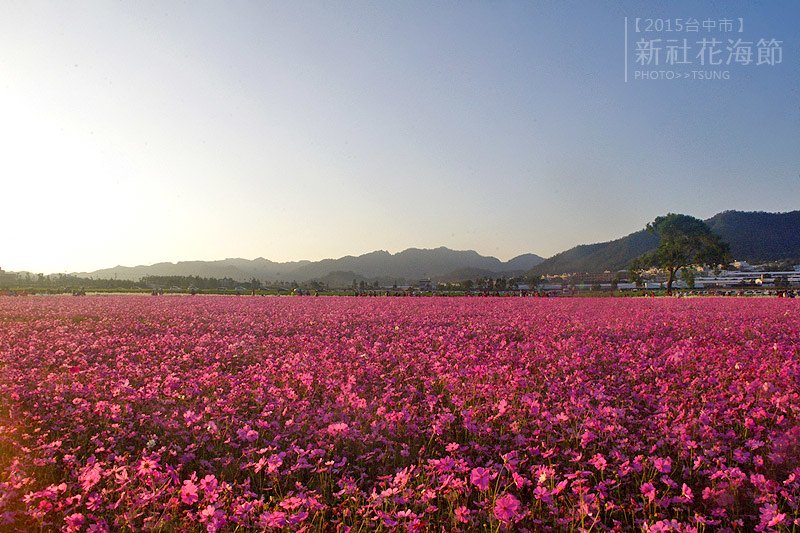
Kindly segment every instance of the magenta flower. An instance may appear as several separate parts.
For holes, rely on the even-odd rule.
[[[661,458],[663,457],[656,457],[653,462],[656,469],[659,472],[667,474],[667,473],[671,472],[672,468],[672,459],[669,457]]]
[[[304,499],[294,496],[292,496],[287,498],[280,502],[280,506],[285,509],[291,511],[296,509],[302,506],[304,502]]]
[[[461,523],[469,523],[471,511],[465,506],[461,505],[454,509],[454,514],[457,521]]]
[[[589,465],[590,464],[600,471],[604,471],[607,465],[607,462],[603,455],[598,453],[593,456],[589,461]]]
[[[516,497],[511,494],[504,494],[504,495],[496,499],[494,507],[494,515],[503,522],[514,522],[520,515],[520,502]]]
[[[158,470],[158,464],[155,460],[151,458],[145,457],[140,460],[136,469],[137,474],[141,476],[147,476]]]
[[[180,493],[182,502],[187,505],[191,505],[197,502],[199,498],[198,495],[198,488],[195,483],[190,480],[185,480],[181,489]]]
[[[213,505],[208,505],[200,511],[199,515],[200,517],[200,521],[204,523],[213,518],[218,509]]]
[[[259,520],[259,525],[263,528],[281,528],[287,525],[288,523],[286,519],[286,513],[281,511],[276,511],[272,512],[266,512],[262,514]]]
[[[757,530],[762,531],[767,528],[772,528],[781,524],[786,520],[786,513],[780,513],[776,504],[768,504],[763,505],[760,509],[760,526]]]
[[[0,531],[26,530],[30,525],[75,532],[144,529],[225,531],[329,529],[333,531],[463,529],[493,525],[501,530],[613,530],[622,516],[641,529],[653,531],[780,531],[800,525],[795,511],[800,488],[797,377],[800,373],[800,316],[796,300],[775,298],[607,299],[537,298],[146,298],[133,296],[8,298],[0,294],[0,416],[0,446],[11,453],[0,466]]]
[[[656,490],[653,484],[649,482],[642,484],[640,489],[642,494],[647,497],[650,502],[654,501],[656,497]]]
[[[283,463],[283,459],[278,454],[273,454],[268,458],[267,463],[267,473],[271,474],[277,472],[280,467],[281,467]]]
[[[65,517],[64,520],[67,526],[67,532],[73,532],[77,531],[81,529],[85,522],[85,516],[81,513],[74,513]]]
[[[348,424],[341,422],[333,423],[327,426],[326,431],[331,435],[337,435],[343,433],[349,429]]]
[[[213,474],[207,474],[204,478],[200,480],[199,485],[200,489],[207,493],[212,493],[216,491],[218,486],[218,482],[216,478]]]
[[[289,516],[287,520],[288,524],[294,526],[304,521],[308,518],[309,514],[307,511],[301,511],[296,513]]]
[[[472,470],[470,476],[470,482],[478,488],[478,489],[483,491],[488,489],[490,482],[495,476],[492,475],[491,471],[482,467],[477,467]]]
[[[528,479],[521,475],[516,472],[512,472],[512,479],[517,488],[520,489],[524,488],[525,486],[532,485],[532,482]]]
[[[242,440],[248,442],[253,442],[259,438],[259,434],[248,425],[246,425],[238,430],[237,431],[237,436]]]
[[[100,481],[102,469],[99,464],[95,463],[86,467],[79,477],[80,484],[85,491],[89,491],[93,487]]]

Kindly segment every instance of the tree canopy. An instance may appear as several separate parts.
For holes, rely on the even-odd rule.
[[[659,243],[656,249],[641,256],[634,260],[630,270],[642,270],[652,267],[660,268],[668,273],[667,293],[671,294],[672,286],[678,271],[683,268],[692,266],[717,265],[727,263],[730,259],[730,247],[701,220],[687,215],[671,213],[658,217],[646,226],[647,231],[659,236]]]

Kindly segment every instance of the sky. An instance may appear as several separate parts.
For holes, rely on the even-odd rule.
[[[637,2],[622,1],[314,2],[91,1],[51,2],[5,0],[0,7],[0,267],[6,270],[57,273],[168,261],[263,257],[280,261],[356,255],[379,249],[397,252],[409,247],[470,249],[505,260],[529,251],[546,257],[578,244],[605,241],[634,232],[659,215],[674,211],[704,218],[727,209],[781,212],[800,208],[800,3],[795,1]],[[699,65],[700,58],[726,60],[729,40],[751,41],[752,61]],[[666,40],[688,41],[691,64],[666,65]],[[735,22],[693,33],[676,24],[689,19]],[[666,69],[692,79],[633,79]],[[755,58],[760,38],[767,44],[760,66]],[[659,66],[642,51],[659,49]],[[701,37],[722,43],[704,48],[699,44]]]

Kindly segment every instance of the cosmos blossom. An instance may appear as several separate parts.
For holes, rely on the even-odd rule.
[[[791,299],[289,298],[87,296],[0,299],[0,530],[91,531],[373,530],[380,527],[399,531],[506,530],[555,531],[589,529],[605,532],[625,523],[645,531],[784,531],[800,525],[800,394],[800,307]]]
[[[513,494],[504,494],[495,500],[494,513],[497,518],[503,522],[513,522],[520,514],[520,502]]]
[[[198,493],[198,489],[194,482],[190,480],[185,480],[182,487],[180,491],[181,501],[187,505],[191,505],[197,502],[199,498]]]
[[[480,490],[484,491],[488,489],[492,477],[491,475],[491,471],[485,468],[481,467],[473,468],[470,474],[470,482]]]

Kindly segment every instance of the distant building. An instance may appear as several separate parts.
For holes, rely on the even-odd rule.
[[[704,276],[698,276],[695,280],[695,287],[699,288],[712,287],[754,287],[763,288],[787,285],[794,286],[800,285],[800,271],[793,270],[778,272],[752,271],[745,272],[735,271],[723,271],[718,274],[711,273]]]
[[[417,283],[417,288],[422,291],[429,291],[436,290],[437,286],[436,282],[433,281],[429,278],[420,279]]]
[[[541,290],[546,291],[551,291],[562,290],[564,285],[560,284],[546,283],[545,284],[541,284],[537,287]]]
[[[617,276],[616,272],[605,271],[601,273],[573,273],[567,276],[567,280],[569,283],[576,284],[590,284],[588,285],[596,284],[611,283]]]

